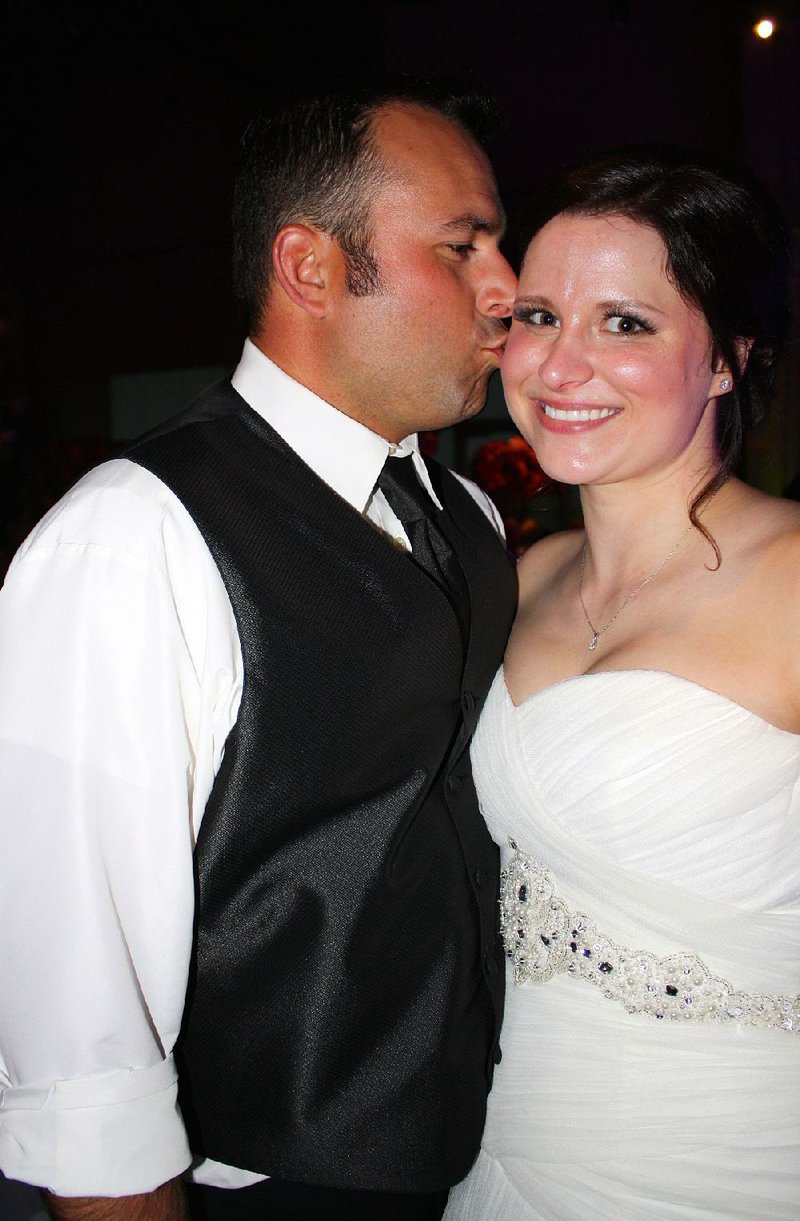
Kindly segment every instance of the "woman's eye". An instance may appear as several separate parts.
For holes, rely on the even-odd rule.
[[[519,306],[514,308],[513,318],[518,321],[538,327],[558,327],[558,319],[552,312],[546,309],[533,309],[527,306]]]
[[[653,328],[643,320],[630,315],[613,315],[606,318],[607,328],[610,332],[617,334],[630,335],[644,332],[649,333],[653,333]]]

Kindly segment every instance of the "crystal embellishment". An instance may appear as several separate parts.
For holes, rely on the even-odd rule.
[[[800,996],[763,995],[740,991],[728,980],[713,975],[698,956],[684,952],[661,958],[647,952],[623,947],[602,934],[586,915],[573,911],[556,895],[550,872],[509,840],[513,854],[501,875],[500,928],[508,958],[513,962],[515,982],[544,981],[559,973],[569,973],[595,984],[608,999],[615,1000],[631,1014],[642,1013],[657,1019],[675,1021],[737,1022],[743,1025],[800,1032]]]

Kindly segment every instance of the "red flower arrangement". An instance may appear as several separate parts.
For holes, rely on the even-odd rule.
[[[527,501],[550,482],[539,465],[533,450],[521,436],[513,436],[506,440],[490,440],[481,445],[474,455],[472,467],[474,480],[497,502],[501,497],[511,497],[516,502],[520,500]]]
[[[505,440],[489,440],[479,447],[472,460],[472,478],[491,498],[499,511],[505,525],[509,552],[518,557],[545,532],[539,519],[533,512],[532,500],[545,489],[557,487],[542,470],[530,445],[520,436],[513,436]]]

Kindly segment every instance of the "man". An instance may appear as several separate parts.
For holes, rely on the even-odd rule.
[[[2,1054],[7,1086],[0,1111],[0,1164],[8,1175],[46,1186],[57,1218],[168,1221],[185,1215],[179,1177],[194,1157],[204,1216],[435,1218],[476,1154],[499,1031],[503,974],[496,936],[497,855],[478,813],[466,755],[469,735],[503,648],[514,605],[513,576],[478,492],[420,458],[414,432],[454,423],[478,411],[503,346],[514,279],[497,246],[503,220],[490,167],[454,102],[411,91],[313,102],[251,128],[235,204],[235,272],[251,335],[233,379],[205,393],[186,414],[87,477],[43,522],[17,558],[0,598],[0,760],[4,790]]]

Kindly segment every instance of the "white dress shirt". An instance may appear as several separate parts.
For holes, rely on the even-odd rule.
[[[149,1191],[188,1168],[191,1158],[179,1110],[173,1048],[181,1023],[191,946],[194,901],[192,855],[202,817],[238,709],[242,688],[242,660],[235,620],[221,577],[195,524],[175,495],[148,470],[121,458],[89,472],[43,519],[16,555],[0,595],[0,1166],[7,1176],[50,1188],[59,1195],[117,1196]],[[413,436],[394,447],[290,379],[248,341],[232,382],[237,391],[340,496],[407,547],[404,530],[375,484],[388,453],[410,453],[421,480],[437,503]],[[195,1177],[220,1185],[241,1185],[263,1177],[206,1161]],[[499,529],[495,509],[477,488],[464,484]]]

